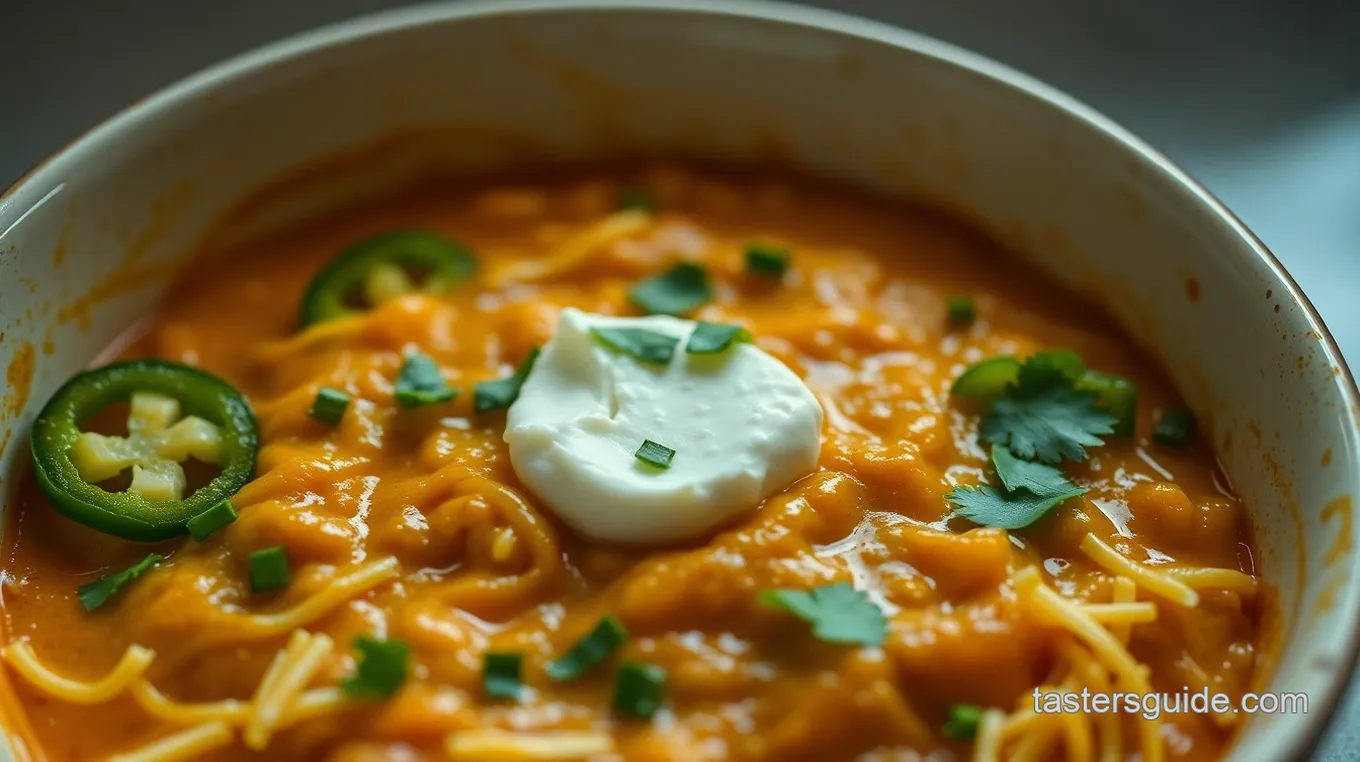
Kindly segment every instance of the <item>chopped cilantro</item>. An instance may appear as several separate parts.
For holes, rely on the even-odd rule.
[[[1165,411],[1161,419],[1153,430],[1153,440],[1159,444],[1169,446],[1180,446],[1191,436],[1195,429],[1195,420],[1192,412],[1183,408],[1175,408]]]
[[[395,383],[394,395],[397,401],[403,409],[410,409],[426,405],[449,401],[457,396],[458,390],[448,386],[434,360],[422,353],[413,353],[405,359]]]
[[[1095,392],[1099,395],[1098,405],[1106,410],[1115,418],[1114,433],[1118,436],[1127,438],[1135,434],[1137,404],[1137,391],[1132,382],[1122,377],[1094,370],[1085,370],[1077,383],[1077,389]]]
[[[621,622],[612,614],[606,614],[591,631],[579,639],[567,653],[545,665],[545,672],[552,680],[560,682],[577,679],[607,658],[622,646],[628,637],[628,632]]]
[[[780,247],[758,243],[750,243],[745,250],[746,271],[751,274],[777,281],[783,277],[789,266],[791,257],[788,251]]]
[[[645,190],[633,188],[626,188],[618,191],[615,200],[615,208],[619,211],[627,211],[632,210],[650,212],[654,211],[654,200],[650,193]]]
[[[881,610],[864,594],[845,581],[807,591],[794,589],[767,589],[760,592],[759,598],[762,603],[788,612],[812,625],[813,634],[822,641],[870,646],[880,645],[888,633],[887,621]]]
[[[942,730],[943,735],[948,739],[961,741],[972,740],[975,736],[984,712],[981,707],[969,704],[955,704],[950,707],[948,719]]]
[[[345,694],[359,698],[381,699],[393,696],[406,680],[409,669],[409,646],[401,640],[381,640],[365,634],[354,638],[353,645],[359,654],[355,673],[340,679],[339,686]]]
[[[736,325],[721,324],[699,321],[686,343],[685,350],[687,354],[713,354],[725,352],[734,342],[750,342],[752,338],[749,332],[743,327]]]
[[[507,408],[516,400],[524,383],[540,353],[540,348],[534,345],[512,375],[505,378],[477,383],[474,388],[474,408],[476,412],[481,413]]]
[[[1081,359],[1067,349],[1037,353],[1020,365],[1016,377],[982,420],[980,434],[989,443],[1007,445],[1018,457],[1056,463],[1065,459],[1080,461],[1087,457],[1084,447],[1104,444],[1099,436],[1113,433],[1116,419],[1097,405],[1100,394],[1075,388],[1074,376],[1085,371]]]
[[[1073,497],[1083,494],[1088,490],[1071,483],[1056,467],[1020,460],[1004,446],[997,445],[992,448],[992,464],[1003,489],[986,486],[956,488],[944,497],[957,507],[953,514],[981,525],[1009,529],[1018,529],[1028,526],[1036,521],[1052,508]]]
[[[505,700],[516,701],[521,698],[524,687],[522,682],[523,662],[523,654],[518,652],[486,652],[483,656],[483,672],[482,687],[485,698],[492,700]]]
[[[976,312],[974,300],[969,297],[950,297],[946,304],[947,322],[951,327],[964,328],[972,325],[976,319]]]
[[[590,334],[613,350],[625,353],[643,362],[663,365],[670,363],[680,339],[670,335],[640,328],[617,328],[597,327],[590,329]]]
[[[665,272],[638,282],[628,291],[629,299],[649,314],[664,314],[676,316],[684,316],[711,299],[712,293],[707,271],[703,266],[689,262],[682,262]]]
[[[164,556],[152,552],[138,563],[128,568],[106,576],[78,588],[77,596],[82,606],[88,613],[104,605],[128,584],[164,560]]]
[[[635,453],[635,458],[653,467],[664,470],[669,468],[677,451],[647,438]]]

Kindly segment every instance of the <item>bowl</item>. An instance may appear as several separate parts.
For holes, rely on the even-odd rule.
[[[421,7],[367,17],[286,40],[207,70],[133,105],[41,165],[0,198],[0,367],[7,369],[0,399],[0,489],[11,490],[28,465],[27,431],[38,408],[62,381],[126,335],[159,299],[205,229],[222,224],[241,238],[434,172],[483,172],[512,164],[561,162],[644,153],[689,154],[719,160],[772,162],[944,209],[968,220],[1068,287],[1097,298],[1132,337],[1165,363],[1180,391],[1203,420],[1234,487],[1249,506],[1278,613],[1259,690],[1307,693],[1308,713],[1252,716],[1229,753],[1232,761],[1304,758],[1335,707],[1356,659],[1360,530],[1353,513],[1360,491],[1357,387],[1319,317],[1281,265],[1233,215],[1181,170],[1107,118],[1045,85],[972,53],[905,31],[837,14],[774,3],[682,0],[516,0]]]

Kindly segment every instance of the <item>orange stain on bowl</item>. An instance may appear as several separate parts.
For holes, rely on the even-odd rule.
[[[27,401],[35,367],[35,350],[31,343],[23,342],[14,353],[6,372],[6,389],[1,410],[11,418],[17,418]]]
[[[1352,523],[1352,502],[1350,496],[1341,496],[1328,503],[1323,509],[1321,516],[1324,523],[1328,523],[1333,517],[1337,517],[1338,526],[1336,527],[1335,538],[1332,545],[1323,557],[1323,564],[1330,566],[1349,553],[1352,547],[1351,541]]]
[[[1202,294],[1201,285],[1198,279],[1192,275],[1186,275],[1183,280],[1185,293],[1188,300],[1192,303],[1199,303]]]
[[[92,324],[92,312],[95,307],[122,295],[136,291],[173,276],[177,270],[176,263],[150,261],[149,257],[154,246],[161,240],[184,210],[193,200],[196,190],[188,180],[174,185],[168,193],[151,201],[147,225],[132,236],[117,267],[107,276],[86,293],[60,309],[57,315],[57,325],[75,322],[81,330],[88,330]]]
[[[1333,457],[1333,452],[1331,448],[1326,448],[1321,457],[1321,466],[1324,467],[1329,466]]]
[[[66,232],[63,230],[53,250],[52,257],[52,268],[57,269],[62,268],[67,256],[68,244]]]
[[[1312,607],[1312,616],[1317,617],[1323,615],[1336,605],[1339,592],[1345,586],[1349,579],[1347,575],[1339,574],[1328,581],[1319,593]]]

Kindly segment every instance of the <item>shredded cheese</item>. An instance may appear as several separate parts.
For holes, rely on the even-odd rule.
[[[1124,576],[1117,576],[1114,582],[1112,597],[1112,601],[1117,604],[1130,603],[1136,601],[1136,584],[1131,578]],[[1131,628],[1127,625],[1119,624],[1109,628],[1116,639],[1123,643],[1127,643]]]
[[[229,699],[215,702],[191,704],[176,702],[168,698],[146,680],[142,680],[131,687],[132,695],[142,709],[152,716],[169,723],[179,725],[191,725],[207,722],[224,722],[230,724],[238,724],[245,721],[251,708],[248,703],[234,699]]]
[[[592,731],[565,731],[530,733],[495,730],[472,730],[452,733],[446,740],[446,752],[456,762],[527,762],[541,760],[578,760],[612,752],[614,748],[612,738],[605,733]]]
[[[53,697],[77,704],[98,704],[116,697],[140,678],[154,658],[155,652],[135,644],[128,647],[115,667],[104,678],[92,683],[76,681],[58,674],[45,667],[27,642],[21,641],[6,646],[1,653],[10,666],[36,688]]]
[[[349,706],[350,700],[338,686],[311,689],[302,693],[290,704],[277,724],[276,729],[282,729],[298,723],[336,712]]]
[[[108,758],[109,762],[180,762],[199,758],[204,754],[226,746],[233,741],[233,731],[225,722],[209,722],[180,732],[158,740],[132,751],[114,755]]]
[[[984,711],[975,736],[973,762],[1000,762],[1003,738],[1002,733],[1003,727],[1006,722],[1006,715],[999,709],[992,708]]]
[[[1211,589],[1221,589],[1236,593],[1244,597],[1253,597],[1257,594],[1259,585],[1256,577],[1236,570],[1221,568],[1167,568],[1165,573],[1194,590]]]
[[[366,592],[398,577],[400,572],[398,559],[390,557],[361,567],[350,574],[331,581],[317,593],[294,607],[272,614],[253,614],[245,618],[254,631],[253,635],[262,636],[280,634],[304,627],[339,606]]]
[[[167,697],[147,681],[143,680],[131,686],[131,694],[139,705],[151,716],[174,725],[193,725],[209,722],[222,722],[232,726],[243,726],[250,721],[254,711],[253,703],[232,699],[203,703],[179,703]],[[302,722],[332,713],[348,706],[350,700],[338,686],[310,689],[300,694],[284,712],[275,729],[280,730]]]
[[[333,647],[333,639],[323,634],[312,635],[298,630],[282,654],[282,659],[276,658],[265,678],[261,683],[253,700],[253,711],[245,729],[244,740],[247,747],[259,752],[267,747],[269,739],[290,705],[311,679]]]
[[[1158,614],[1155,605],[1149,602],[1131,602],[1127,603],[1085,604],[1080,606],[1081,610],[1094,620],[1103,624],[1137,624],[1155,622]]]
[[[1136,584],[1151,593],[1188,608],[1197,607],[1199,600],[1198,593],[1186,584],[1163,572],[1125,557],[1093,534],[1088,532],[1081,542],[1080,547],[1094,562],[1112,574],[1126,576],[1134,580]]]
[[[1092,762],[1094,743],[1090,716],[1083,713],[1060,713],[1067,762]],[[1074,692],[1069,688],[1065,688],[1060,692],[1065,693]]]
[[[1023,706],[1023,707],[1006,717],[999,732],[1003,739],[1010,739],[1021,735],[1031,730],[1041,716],[1034,712],[1032,706]]]
[[[1017,592],[1028,599],[1038,615],[1069,632],[1090,649],[1094,657],[1113,673],[1124,690],[1145,693],[1151,692],[1144,667],[1139,664],[1120,641],[1093,619],[1082,611],[1079,605],[1066,599],[1044,584],[1033,567],[1028,567],[1014,576]],[[1143,762],[1162,762],[1164,752],[1158,721],[1141,717],[1139,727]]]
[[[639,233],[651,223],[651,215],[644,210],[623,210],[610,215],[568,240],[545,258],[534,260],[515,262],[495,275],[495,286],[500,287],[510,283],[538,280],[572,270],[586,263],[594,252],[601,247],[618,239]]]
[[[1062,730],[1065,715],[1057,714],[1036,715],[1035,726],[1018,741],[1007,758],[1008,762],[1038,762],[1051,759],[1050,747]]]

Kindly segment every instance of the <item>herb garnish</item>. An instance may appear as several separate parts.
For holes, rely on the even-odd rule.
[[[839,582],[807,591],[795,589],[767,589],[760,592],[759,598],[762,603],[788,612],[812,625],[812,632],[818,639],[829,642],[875,646],[880,645],[886,637],[888,627],[886,618],[880,608],[864,593],[857,590],[848,582]]]
[[[994,445],[991,454],[994,470],[1003,488],[999,490],[992,486],[958,487],[946,495],[945,499],[956,506],[954,514],[980,525],[1007,529],[1018,529],[1028,526],[1036,521],[1052,508],[1073,497],[1083,494],[1088,490],[1071,483],[1056,467],[1017,459],[1005,446]]]
[[[712,293],[707,271],[703,266],[689,262],[681,262],[665,272],[638,282],[628,291],[630,300],[649,314],[663,314],[675,316],[684,316],[711,299]]]

